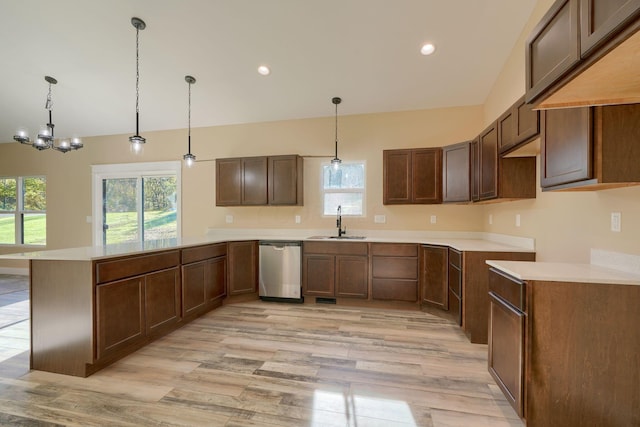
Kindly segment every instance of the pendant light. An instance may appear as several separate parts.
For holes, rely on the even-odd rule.
[[[79,138],[73,138],[69,139],[65,138],[59,140],[56,145],[53,131],[55,126],[52,120],[52,110],[53,106],[52,95],[52,85],[57,84],[57,80],[50,76],[43,77],[48,84],[48,93],[44,109],[48,110],[48,121],[38,134],[35,141],[31,142],[29,137],[27,131],[23,129],[19,129],[14,136],[14,140],[23,144],[30,145],[39,151],[42,151],[50,148],[63,153],[73,150],[78,150],[84,146]]]
[[[185,80],[188,84],[188,153],[183,156],[185,166],[189,168],[193,165],[196,160],[196,156],[191,153],[191,85],[195,83],[196,79],[189,75],[185,76]]]
[[[136,30],[136,131],[135,135],[128,137],[131,144],[131,150],[136,154],[141,152],[146,140],[145,138],[139,135],[139,32],[145,29],[146,25],[144,21],[136,17],[131,18],[132,24]]]
[[[330,161],[334,169],[338,169],[342,161],[338,157],[338,106],[341,102],[341,98],[339,97],[332,98],[332,102],[335,106],[335,157]]]

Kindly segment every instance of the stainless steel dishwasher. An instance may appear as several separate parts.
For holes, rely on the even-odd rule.
[[[259,241],[259,297],[264,300],[290,302],[303,302],[303,298],[301,295],[301,241],[285,241],[272,240],[268,241]]]

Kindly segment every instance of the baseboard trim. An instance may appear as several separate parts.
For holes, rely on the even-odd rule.
[[[4,267],[0,267],[0,274],[17,275],[21,275],[28,276],[29,274],[29,269],[27,268],[16,268]]]

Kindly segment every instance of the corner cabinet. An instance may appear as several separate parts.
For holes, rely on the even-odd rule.
[[[525,97],[522,96],[504,113],[497,119],[498,135],[498,150],[501,155],[512,151],[529,142],[539,136],[540,124],[539,111],[533,109],[533,105],[525,103]]]
[[[322,297],[332,299],[337,297],[360,298],[366,299],[368,295],[368,274],[369,270],[368,253],[368,244],[359,242],[303,242],[303,249],[302,267],[303,293],[306,296]]]
[[[640,184],[640,170],[637,166],[640,160],[640,104],[631,104],[614,106],[574,108],[543,111],[541,146],[541,186],[544,191],[553,190],[576,190],[595,189]]]
[[[252,157],[216,159],[216,206],[228,206],[303,205],[303,158],[297,155],[282,155],[284,156]]]
[[[417,149],[383,150],[383,204],[387,205],[394,204],[437,204],[442,202],[442,148],[425,148]]]
[[[442,163],[443,177],[442,181],[443,189],[442,193],[443,199],[443,203],[456,203],[469,202],[471,199],[471,142],[464,142],[448,146],[442,148]]]

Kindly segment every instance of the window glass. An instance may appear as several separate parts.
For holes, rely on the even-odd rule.
[[[42,177],[25,177],[23,180],[23,211],[46,211],[46,180]]]
[[[0,179],[0,244],[7,244],[46,245],[46,177],[6,177]]]
[[[36,213],[38,214],[29,214],[23,214],[23,243],[27,245],[46,245],[46,214]]]
[[[0,213],[0,244],[15,244],[16,228],[15,221],[16,217],[15,213],[10,214],[6,213]]]
[[[366,179],[364,162],[356,162],[352,163],[342,163],[338,169],[329,164],[323,165],[323,215],[336,215],[338,206],[341,206],[341,215],[364,216],[364,210],[365,183]]]
[[[0,178],[0,211],[15,211],[17,207],[17,180],[14,178]]]

